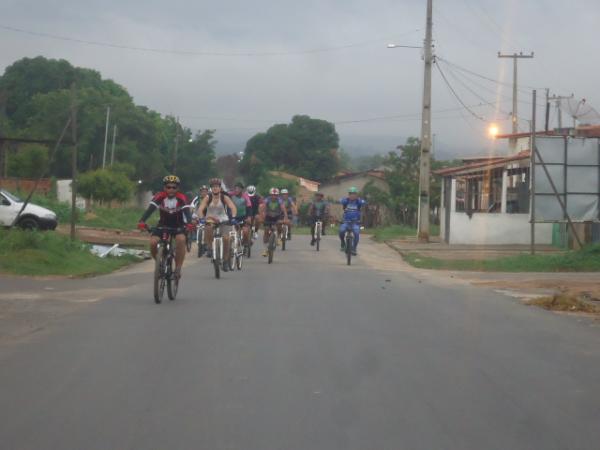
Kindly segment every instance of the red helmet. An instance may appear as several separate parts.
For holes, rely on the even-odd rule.
[[[272,195],[279,195],[279,189],[275,187],[274,187],[270,189],[269,194]]]

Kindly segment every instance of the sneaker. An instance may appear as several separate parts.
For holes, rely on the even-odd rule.
[[[346,249],[345,245],[346,244],[342,243],[341,242],[340,251],[344,252]]]
[[[314,246],[316,241],[315,239],[311,239],[310,245],[313,246]]]
[[[354,256],[357,256],[357,252],[358,251],[354,250],[350,253]]]
[[[262,253],[263,258],[264,257],[267,257],[268,255],[268,250],[265,249]]]
[[[257,240],[258,238],[259,237],[257,232],[254,232],[253,236],[254,240]]]
[[[222,268],[223,272],[228,272],[229,270],[229,263],[226,261],[224,261],[222,265]]]
[[[210,259],[212,259],[212,249],[206,249],[206,257]]]
[[[173,273],[174,279],[178,280],[180,279],[182,275],[181,274],[181,268],[176,268]]]

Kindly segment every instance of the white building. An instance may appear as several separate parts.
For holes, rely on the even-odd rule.
[[[479,244],[483,245],[530,244],[529,182],[530,152],[526,150],[507,157],[483,157],[463,160],[463,166],[438,170],[434,173],[443,177],[441,197],[440,224],[440,234],[447,244]],[[536,224],[536,244],[552,244],[552,224]]]

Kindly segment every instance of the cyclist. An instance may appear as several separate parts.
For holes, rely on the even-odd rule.
[[[198,195],[194,197],[191,203],[192,208],[195,210],[197,209],[199,205],[203,198],[204,198],[208,195],[209,191],[209,190],[208,186],[204,185],[203,185],[199,188],[199,192]]]
[[[310,223],[311,231],[311,240],[310,245],[313,246],[315,245],[315,224],[318,220],[322,222],[322,229],[321,231],[322,235],[325,235],[325,229],[327,222],[329,214],[329,206],[328,202],[324,200],[324,194],[321,192],[316,192],[313,201],[309,205],[308,214]]]
[[[359,241],[360,229],[361,209],[366,203],[366,201],[358,197],[358,189],[355,187],[350,187],[348,191],[348,196],[339,200],[343,208],[343,216],[339,231],[339,236],[341,243],[341,251],[345,251],[345,233],[350,226],[354,236],[352,254],[357,255],[357,246]]]
[[[264,247],[263,256],[267,257],[268,253],[267,244],[268,246],[268,230],[271,225],[276,225],[278,234],[281,234],[282,228],[282,222],[288,220],[287,212],[279,195],[279,189],[272,187],[269,192],[269,197],[265,198],[260,209],[261,221],[264,225],[264,234],[263,239]]]
[[[223,255],[229,255],[230,247],[229,233],[230,229],[230,222],[236,223],[231,219],[237,215],[237,209],[235,204],[231,199],[228,194],[222,191],[222,181],[218,178],[209,179],[210,190],[209,194],[201,201],[197,213],[201,222],[205,222],[210,225],[205,228],[205,243],[208,249],[208,256],[212,258],[212,252],[213,228],[219,226],[223,240]],[[223,265],[223,271],[226,272],[229,270],[227,258],[224,258]]]
[[[254,233],[254,238],[256,239],[258,238],[257,233],[259,226],[259,211],[262,200],[261,196],[256,192],[256,188],[254,185],[250,185],[245,189],[251,201],[251,209],[249,215],[251,219],[252,232]]]
[[[158,224],[158,227],[166,227],[176,229],[175,237],[176,243],[175,260],[176,264],[175,277],[181,277],[181,268],[185,259],[186,249],[186,240],[184,227],[193,232],[194,226],[192,223],[192,212],[187,198],[183,193],[179,192],[180,180],[176,175],[168,175],[163,178],[164,190],[154,195],[147,209],[139,220],[138,227],[141,231],[147,228],[146,221],[156,209],[159,209],[160,216]],[[150,249],[152,257],[155,259],[157,255],[157,249],[160,238],[160,232],[156,230],[152,232],[150,240]]]
[[[286,219],[288,227],[288,240],[291,240],[292,234],[292,219],[298,215],[298,211],[297,206],[293,198],[290,197],[288,189],[283,188],[281,191],[281,197],[283,204],[286,209],[288,219]]]
[[[242,182],[237,182],[234,187],[233,191],[229,193],[232,200],[236,205],[237,213],[235,217],[236,222],[241,225],[242,237],[242,244],[245,245],[250,242],[250,229],[249,229],[252,204],[250,197],[244,190],[244,186]]]

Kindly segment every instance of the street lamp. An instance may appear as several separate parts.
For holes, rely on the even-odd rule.
[[[496,137],[499,133],[499,127],[495,124],[491,124],[488,129],[489,136],[495,139]]]

